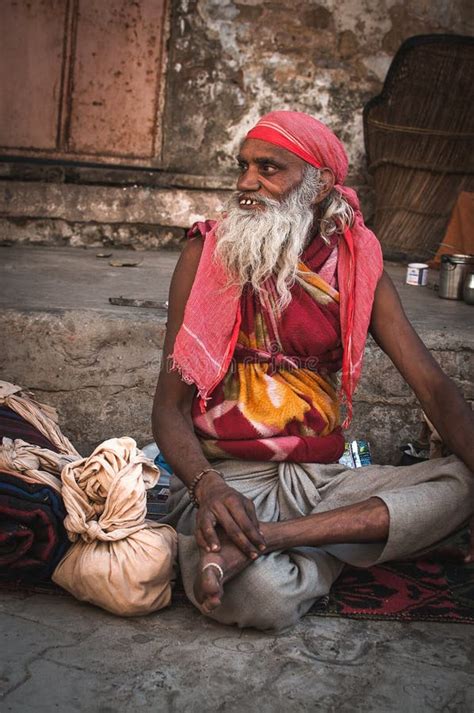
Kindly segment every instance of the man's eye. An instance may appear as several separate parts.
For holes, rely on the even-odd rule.
[[[262,172],[266,174],[272,174],[276,172],[278,170],[276,166],[272,164],[263,164],[262,167]]]
[[[240,162],[238,162],[238,169],[240,172],[244,172],[246,171],[248,167],[246,163]]]

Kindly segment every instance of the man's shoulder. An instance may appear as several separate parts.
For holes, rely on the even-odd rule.
[[[196,238],[200,237],[204,239],[209,233],[213,231],[217,224],[217,220],[206,220],[202,221],[196,221],[187,232],[187,238]]]
[[[205,262],[209,264],[210,256],[214,253],[215,245],[215,228],[218,222],[214,220],[197,221],[187,233],[187,239],[182,252],[180,261],[186,264],[187,269],[196,269],[201,260],[202,255]]]

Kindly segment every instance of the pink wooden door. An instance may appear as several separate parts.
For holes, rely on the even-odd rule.
[[[66,3],[62,0],[49,0],[45,2],[3,0],[0,10],[0,145],[6,149],[26,149],[53,150],[57,147],[63,54],[63,40],[66,16]]]
[[[0,44],[0,153],[9,156],[29,156],[148,166],[157,165],[159,160],[159,111],[162,74],[162,58],[165,0],[2,0],[0,14],[2,40]]]

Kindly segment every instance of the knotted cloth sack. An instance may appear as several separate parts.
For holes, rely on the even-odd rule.
[[[66,465],[62,472],[62,494],[68,514],[64,522],[70,540],[74,543],[53,574],[52,580],[79,599],[90,602],[118,615],[127,616],[144,615],[169,605],[171,598],[171,582],[177,547],[177,534],[170,526],[146,520],[146,489],[153,487],[159,479],[159,470],[137,448],[134,439],[125,437],[106,441],[96,448],[90,457]]]

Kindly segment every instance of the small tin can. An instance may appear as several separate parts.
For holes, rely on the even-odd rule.
[[[410,285],[423,286],[427,285],[428,272],[429,266],[424,263],[410,263],[407,268],[406,283]]]

